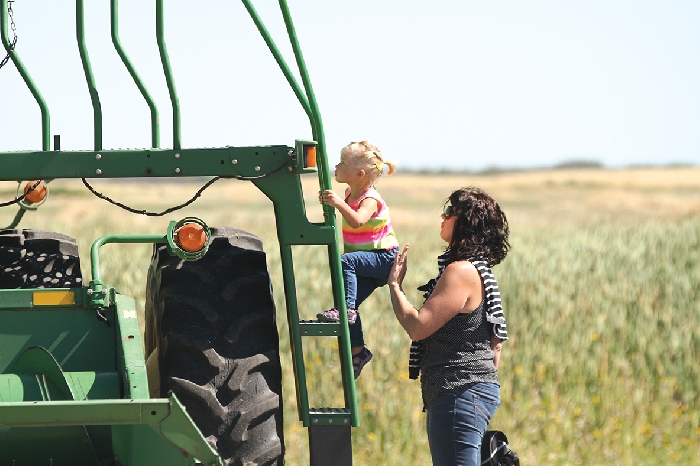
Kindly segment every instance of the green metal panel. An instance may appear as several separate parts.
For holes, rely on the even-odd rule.
[[[63,372],[65,377],[72,390],[76,400],[92,400],[117,398],[121,397],[118,373],[74,372]],[[42,392],[39,385],[46,382],[35,375],[19,374],[0,374],[0,403],[27,401],[43,401]],[[56,401],[58,397],[52,397]]]
[[[109,426],[72,426],[63,427],[19,428],[0,430],[0,465],[15,466],[48,466],[52,465],[91,466],[110,463],[99,463],[98,458],[100,460],[113,457],[112,452]]]
[[[53,356],[45,349],[41,347],[30,347],[23,352],[15,362],[9,371],[13,374],[23,375],[35,378],[40,392],[40,397],[28,398],[23,398],[24,402],[28,399],[34,401],[69,400],[75,399],[72,388],[66,379],[59,365]]]
[[[66,305],[56,306],[36,306],[33,304],[35,293],[66,291],[73,292],[75,299],[75,305],[70,307],[78,309],[83,307],[84,297],[84,288],[66,289],[55,289],[32,289],[0,290],[0,310],[11,310],[15,311],[36,310],[44,310],[58,308],[66,309]]]
[[[25,311],[0,311],[0,373],[5,373],[23,351],[32,346],[40,346],[50,351],[64,371],[114,372],[116,368],[114,355],[116,350],[115,343],[114,317],[113,312],[104,312],[112,327],[98,321],[94,311],[82,309],[54,310],[33,310]],[[0,302],[6,292],[2,291],[0,295]],[[97,321],[101,325],[94,325]]]
[[[118,458],[121,464],[132,466],[192,466],[196,464],[195,458],[185,456],[175,448],[165,439],[157,434],[154,430],[147,426],[113,426],[112,431],[112,444],[114,456]]]
[[[66,378],[73,389],[76,400],[83,400],[114,399],[120,397],[119,377],[116,372],[63,372]]]

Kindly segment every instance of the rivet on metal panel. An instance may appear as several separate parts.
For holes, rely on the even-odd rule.
[[[261,168],[260,166],[256,166],[255,169],[256,172],[258,172],[262,169]]]
[[[175,171],[175,173],[179,174],[181,171],[181,169],[180,168],[176,168]]]
[[[238,160],[237,159],[233,159],[232,162],[233,165],[238,164]]]
[[[181,155],[179,154],[181,153],[176,153],[175,156],[176,159],[179,159]]]
[[[97,155],[96,153],[95,159],[97,160],[101,160],[102,156],[102,155],[98,153]]]
[[[102,170],[100,169],[98,169],[94,172],[98,175],[101,175],[102,174]]]

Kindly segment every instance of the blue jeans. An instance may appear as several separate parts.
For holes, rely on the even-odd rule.
[[[341,259],[347,307],[357,310],[363,301],[376,289],[386,284],[398,248],[387,250],[359,251],[342,254]],[[361,320],[359,312],[355,324],[350,326],[350,338],[352,346],[364,346],[364,341]]]
[[[475,383],[462,390],[446,392],[438,396],[427,410],[427,432],[433,466],[479,466],[481,462],[481,444],[485,430],[500,403],[500,386],[490,383]]]

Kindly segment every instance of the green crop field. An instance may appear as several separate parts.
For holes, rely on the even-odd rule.
[[[510,221],[512,250],[504,262],[493,270],[500,282],[511,339],[505,345],[499,372],[503,402],[490,426],[506,432],[523,465],[549,464],[622,465],[700,464],[700,169],[679,167],[662,169],[551,171],[473,175],[397,175],[381,180],[378,187],[390,206],[399,241],[411,243],[411,260],[404,288],[416,307],[423,301],[416,287],[436,275],[435,259],[443,246],[438,235],[442,202],[452,189],[472,184],[484,188],[500,202]],[[84,277],[89,280],[89,246],[100,235],[127,233],[164,233],[168,221],[195,214],[211,225],[232,225],[257,233],[264,241],[275,291],[284,375],[287,465],[309,464],[307,431],[298,423],[279,257],[270,202],[248,182],[219,180],[188,208],[162,219],[132,215],[93,197],[78,181],[58,180],[50,183],[51,197],[38,211],[27,213],[20,227],[57,230],[78,238]],[[393,316],[387,289],[379,289],[361,307],[367,345],[376,355],[357,382],[362,426],[353,430],[354,456],[356,465],[430,465],[419,383],[406,377],[410,341]],[[107,245],[100,252],[104,280],[143,305],[150,247],[142,245]],[[336,345],[331,338],[304,339],[311,401],[314,406],[342,406]],[[95,180],[97,190],[135,208],[159,211],[189,199],[202,183],[117,183]],[[300,310],[305,319],[332,305],[326,270],[326,249],[321,247],[294,248]],[[305,178],[309,217],[313,222],[321,219],[313,178]],[[12,207],[0,210],[0,226],[9,224],[16,213]],[[0,197],[10,200],[17,184],[1,183]]]

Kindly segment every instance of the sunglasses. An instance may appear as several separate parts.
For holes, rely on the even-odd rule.
[[[459,216],[460,214],[455,211],[451,205],[447,205],[449,206],[446,206],[442,215],[444,219],[448,219],[453,216]]]

